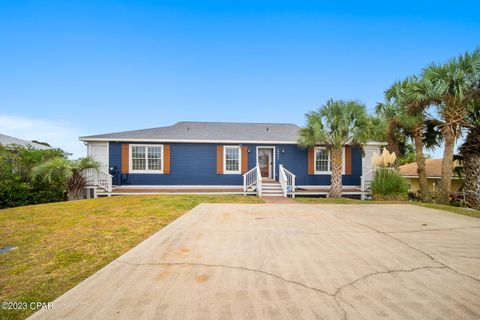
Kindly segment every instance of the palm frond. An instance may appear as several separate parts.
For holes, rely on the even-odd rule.
[[[371,133],[370,127],[371,123],[367,115],[365,105],[355,100],[336,100],[330,99],[317,111],[313,111],[307,114],[306,126],[299,131],[298,144],[302,147],[309,147],[318,144],[323,144],[336,147],[342,146],[349,142],[361,144],[368,140]]]
[[[72,166],[69,160],[62,157],[57,157],[49,160],[37,166],[32,169],[32,174],[33,178],[40,178],[46,181],[50,182],[55,179],[60,178],[67,178],[71,176],[72,172]]]

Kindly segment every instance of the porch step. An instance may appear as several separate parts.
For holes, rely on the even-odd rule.
[[[262,190],[280,190],[282,189],[281,185],[262,185]]]
[[[279,182],[275,181],[266,181],[262,183],[262,196],[271,197],[283,197],[283,191],[281,186]]]

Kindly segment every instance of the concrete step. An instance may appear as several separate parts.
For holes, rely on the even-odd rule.
[[[275,193],[262,193],[262,196],[265,197],[283,197],[283,193],[279,194]]]

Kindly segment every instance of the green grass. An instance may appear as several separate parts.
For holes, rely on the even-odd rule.
[[[171,195],[114,197],[26,206],[0,210],[0,248],[11,244],[18,249],[0,255],[0,302],[7,301],[30,302],[34,301],[47,302],[51,301],[142,241],[200,203],[262,203],[261,199],[249,196],[217,195],[213,196],[203,195]],[[15,311],[0,310],[0,319],[24,319],[33,312],[29,310]]]
[[[308,197],[298,197],[298,195],[295,199],[297,202],[309,204],[355,204],[359,205],[366,204],[411,204],[419,206],[451,212],[452,213],[464,215],[477,218],[480,218],[480,211],[468,208],[460,207],[456,207],[447,205],[443,205],[432,203],[425,203],[414,201],[386,201],[364,200],[358,200],[346,198],[330,198]]]
[[[480,211],[478,210],[462,207],[457,207],[432,203],[411,202],[413,203],[413,204],[424,207],[441,210],[450,212],[452,213],[464,215],[477,218],[480,218]]]

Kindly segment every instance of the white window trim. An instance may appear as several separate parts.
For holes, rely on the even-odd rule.
[[[133,173],[148,174],[150,173],[163,174],[164,164],[164,145],[162,144],[130,144],[129,147],[129,173]],[[162,170],[133,170],[133,165],[132,148],[135,147],[161,147],[161,166]],[[148,153],[147,149],[145,150],[146,154],[146,168],[148,168]]]
[[[316,165],[317,155],[317,151],[318,149],[323,150],[327,150],[328,152],[328,160],[329,166],[330,168],[331,158],[331,151],[326,147],[315,147],[314,150],[314,174],[317,175],[331,175],[331,170],[325,171],[318,171]],[[342,175],[345,175],[345,147],[343,147],[342,150]]]
[[[223,146],[223,174],[241,174],[242,155],[241,148],[240,146],[236,145],[230,145],[226,146]],[[234,148],[239,150],[239,166],[238,170],[232,171],[227,171],[226,166],[226,149],[227,149],[229,148],[233,149]]]

